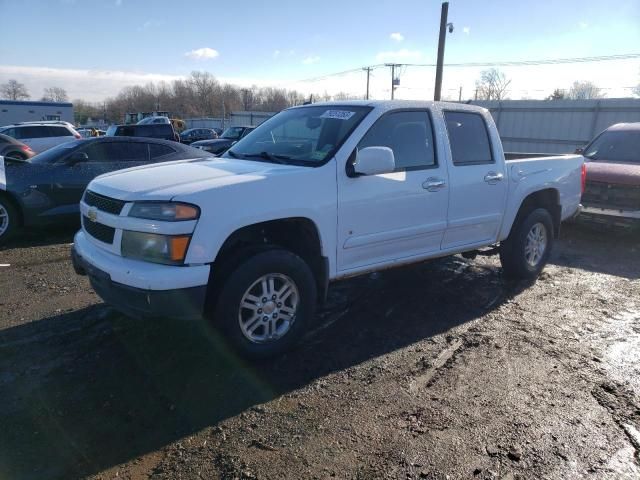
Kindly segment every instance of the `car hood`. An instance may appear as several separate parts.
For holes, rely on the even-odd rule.
[[[217,138],[219,139],[202,140],[195,142],[192,143],[192,145],[199,146],[212,146],[218,144],[232,143],[235,140],[223,138]]]
[[[263,162],[220,158],[210,159],[206,158],[162,163],[122,170],[102,175],[93,180],[87,188],[97,193],[127,201],[140,200],[169,200],[176,196],[182,196],[208,189],[261,180],[269,176],[306,168],[295,166],[274,164]]]
[[[586,163],[587,175],[587,181],[600,182],[613,184],[632,185],[640,186],[640,164],[622,163],[618,163],[602,161],[589,161]]]

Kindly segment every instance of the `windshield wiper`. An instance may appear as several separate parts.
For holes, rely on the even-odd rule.
[[[231,150],[229,150],[231,149],[227,150],[227,153],[234,158],[240,158],[240,156]]]
[[[243,158],[261,158],[269,161],[273,163],[282,164],[287,164],[286,160],[290,160],[291,157],[284,155],[275,154],[271,154],[265,151],[261,151],[263,152],[248,154],[243,154]]]

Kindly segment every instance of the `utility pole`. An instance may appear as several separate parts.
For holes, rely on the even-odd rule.
[[[396,68],[401,66],[401,64],[385,64],[385,66],[391,67],[391,97],[392,101],[394,99],[394,95],[395,89],[399,83],[399,79],[396,78],[395,70]]]
[[[461,102],[462,96],[462,86],[460,86],[459,89],[459,100],[457,101]]]
[[[240,89],[242,90],[243,96],[244,110],[247,111],[249,110],[248,106],[249,98],[249,94],[250,90],[247,88]]]
[[[441,97],[442,78],[443,70],[444,54],[447,28],[449,28],[449,32],[453,32],[453,25],[447,23],[449,2],[442,2],[441,13],[439,37],[437,58],[436,74],[434,96],[434,101],[439,101]]]
[[[367,72],[366,89],[366,95],[365,99],[368,100],[369,100],[369,91],[370,77],[370,73],[372,69],[371,67],[366,67],[362,69]]]

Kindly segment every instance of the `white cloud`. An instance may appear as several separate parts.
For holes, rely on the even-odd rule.
[[[319,62],[320,61],[320,57],[318,56],[309,56],[305,58],[304,58],[302,62],[303,64],[308,65],[314,64]]]
[[[395,61],[418,60],[422,57],[422,52],[415,50],[402,49],[394,51],[385,51],[379,52],[376,56],[376,60],[379,62],[391,61]]]
[[[281,51],[279,50],[275,50],[273,53],[273,58],[276,59],[280,57],[281,53]]]
[[[184,55],[192,59],[199,60],[204,60],[213,59],[219,56],[219,52],[217,50],[207,47],[202,47],[204,48],[195,49],[185,53]]]
[[[468,26],[464,26],[463,29],[462,28],[464,34],[469,35],[471,30],[472,29]]]
[[[402,34],[398,32],[395,32],[390,34],[390,39],[395,40],[393,41],[401,42],[404,40],[404,36]]]

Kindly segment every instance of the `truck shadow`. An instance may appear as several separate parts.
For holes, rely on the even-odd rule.
[[[478,318],[519,292],[525,286],[504,284],[498,268],[476,265],[459,258],[451,258],[340,282],[331,289],[328,305],[318,314],[316,324],[297,349],[277,359],[250,364],[235,356],[212,327],[204,323],[186,324],[163,319],[143,322],[125,318],[102,304],[9,329],[0,332],[0,478],[72,478],[92,474],[150,452],[259,404],[300,388],[324,376],[421,341]]]
[[[593,272],[602,273],[633,279],[640,279],[640,231],[620,228],[598,226],[581,223],[563,224],[559,246],[553,253],[550,263],[564,267],[577,268]]]

